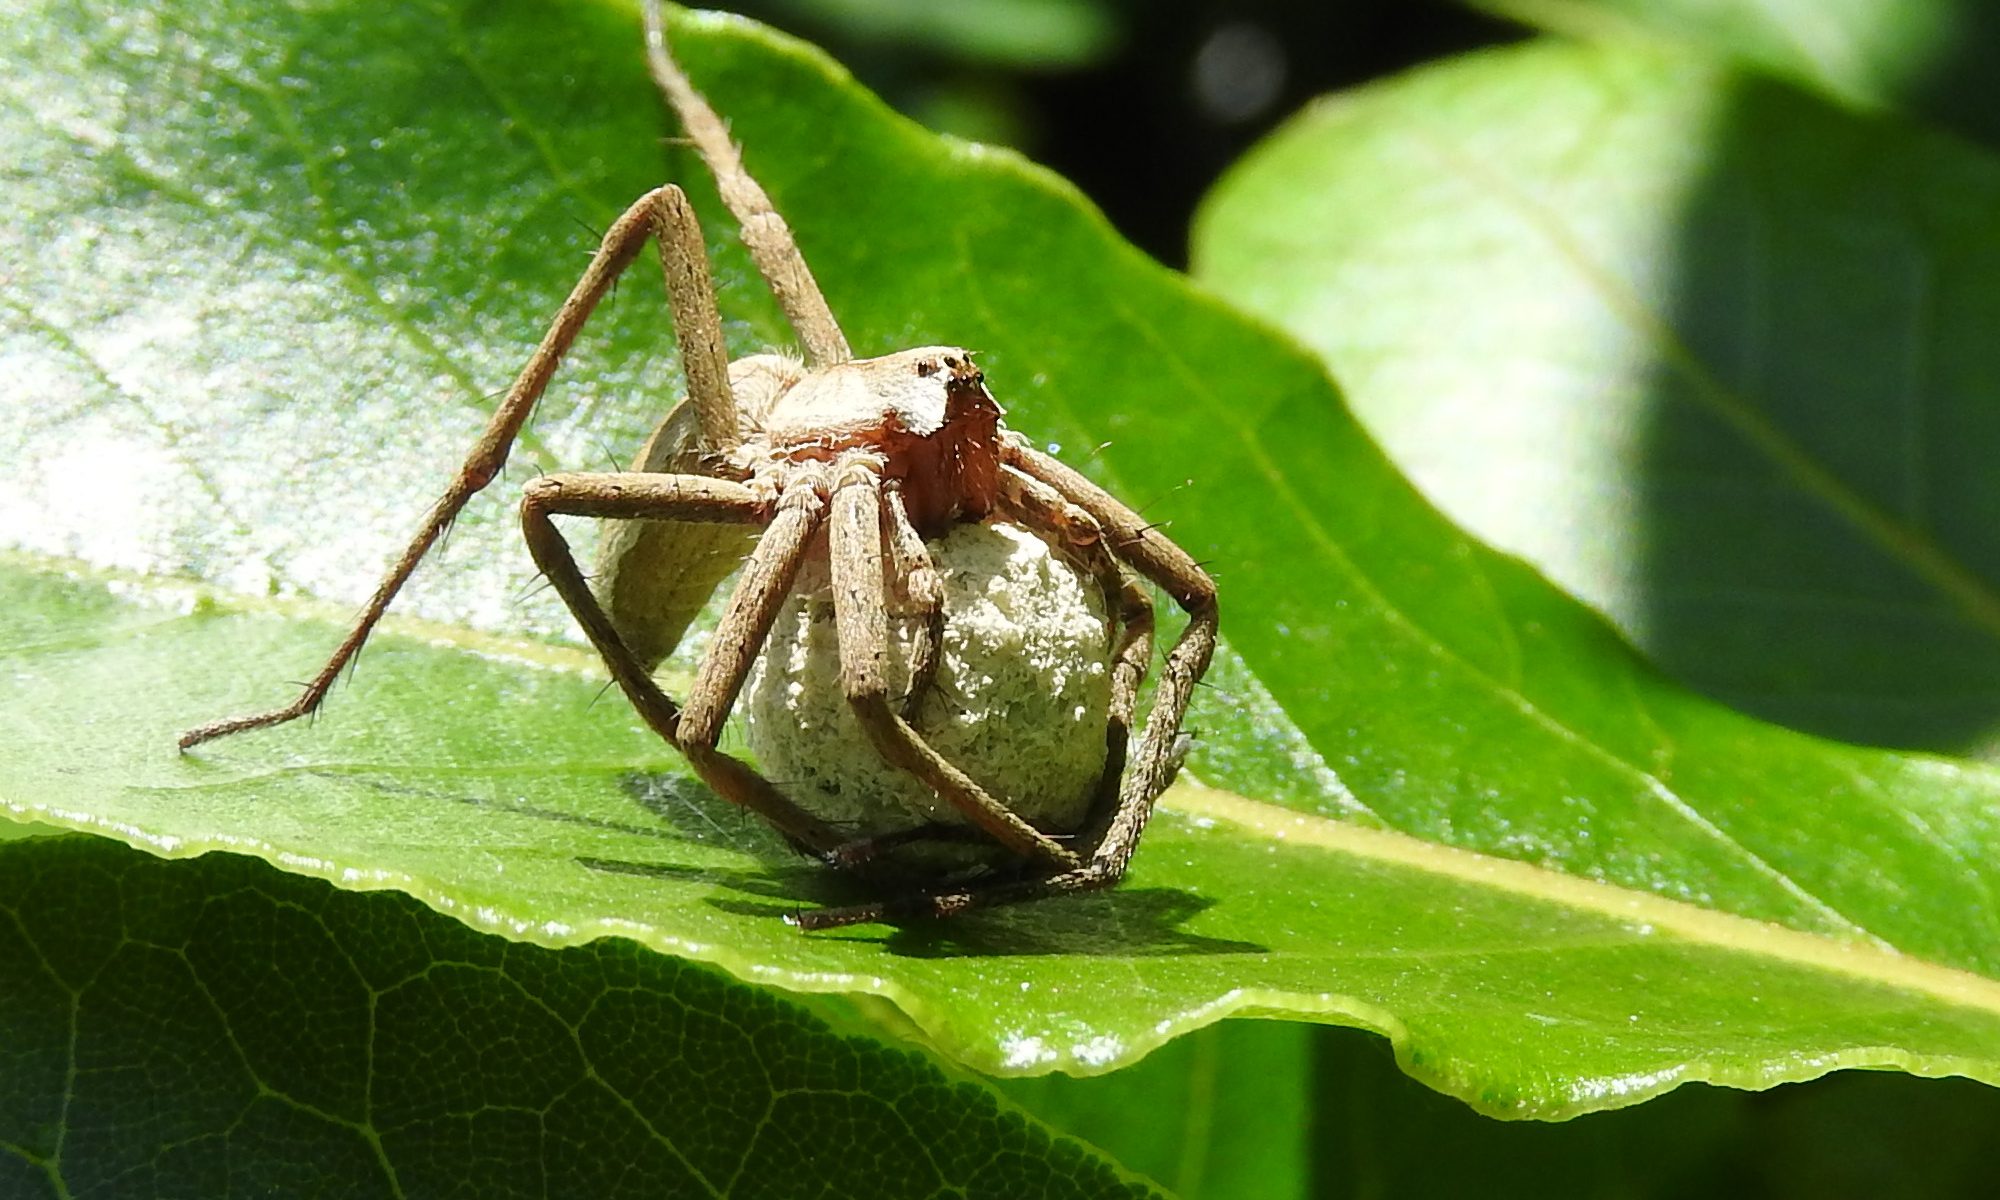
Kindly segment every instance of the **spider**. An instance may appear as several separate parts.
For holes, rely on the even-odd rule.
[[[1179,766],[1179,724],[1216,645],[1217,607],[1213,582],[1186,553],[1105,490],[1008,431],[971,353],[933,345],[856,360],[783,219],[745,168],[724,124],[670,57],[658,0],[643,5],[648,66],[710,170],[755,262],[800,341],[804,361],[768,354],[728,360],[700,228],[683,190],[669,183],[642,196],[619,217],[449,486],[323,668],[289,706],[196,727],[179,738],[182,749],[228,734],[282,723],[314,711],[423,557],[468,501],[498,475],[522,426],[593,309],[650,238],[657,241],[688,391],[654,432],[630,472],[549,474],[527,484],[519,512],[528,548],[643,721],[683,755],[714,793],[755,813],[797,847],[833,866],[864,867],[892,837],[852,837],[801,807],[746,763],[717,749],[723,724],[805,562],[820,554],[829,570],[843,696],[878,754],[923,784],[1013,865],[972,882],[951,879],[871,903],[790,914],[805,929],[929,916],[1114,885],[1123,875],[1157,799]],[[1102,586],[1113,625],[1104,772],[1082,828],[1054,835],[1034,826],[931,747],[909,719],[935,672],[944,617],[937,571],[925,543],[960,522],[1008,521],[1033,531]],[[684,706],[669,700],[650,675],[738,563],[743,567]],[[1153,603],[1134,572],[1158,585],[1189,614],[1185,630],[1166,656],[1152,711],[1128,763],[1128,729],[1152,653]],[[883,672],[891,594],[917,611],[907,698],[894,704]],[[560,515],[610,520],[595,590],[551,518]]]

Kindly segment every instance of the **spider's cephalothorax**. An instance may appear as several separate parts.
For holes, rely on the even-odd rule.
[[[967,351],[933,346],[857,361],[782,219],[745,169],[724,125],[668,55],[657,0],[645,3],[649,66],[716,179],[750,252],[802,343],[803,361],[769,354],[728,360],[698,224],[682,190],[667,184],[640,198],[616,221],[467,459],[333,656],[290,706],[202,726],[183,735],[181,747],[313,712],[411,573],[470,498],[497,476],[516,437],[584,322],[649,239],[657,239],[688,388],[627,472],[544,475],[527,485],[520,510],[527,546],[641,717],[723,798],[752,810],[801,848],[836,866],[865,867],[891,840],[836,828],[787,796],[749,765],[717,749],[722,727],[803,567],[823,561],[836,636],[840,698],[881,760],[921,784],[934,808],[994,847],[1010,868],[971,882],[951,879],[856,907],[796,914],[808,929],[897,916],[937,916],[1044,895],[1103,887],[1121,878],[1151,811],[1178,766],[1180,720],[1216,643],[1214,584],[1184,551],[1099,486],[1003,430],[1000,411]],[[1032,532],[1089,578],[1105,600],[1109,693],[1101,728],[1103,766],[1080,820],[1053,837],[937,751],[908,718],[929,693],[946,617],[940,578],[925,540],[979,521],[1002,521]],[[669,699],[650,676],[721,582],[742,567],[684,706]],[[1152,710],[1136,748],[1127,746],[1138,690],[1152,657],[1153,610],[1140,576],[1164,590],[1190,618],[1164,660]],[[560,514],[608,521],[595,585],[586,578],[552,519]],[[892,609],[914,618],[907,677],[895,694],[885,669]]]
[[[882,480],[900,489],[911,522],[924,538],[940,536],[955,519],[983,520],[994,508],[999,484],[1001,413],[969,351],[953,347],[922,347],[875,358],[837,363],[815,371],[776,356],[760,356],[733,364],[733,375],[757,375],[756,394],[738,384],[736,400],[748,426],[738,461],[752,471],[757,457],[789,462],[831,462],[847,452],[872,452],[880,457]]]

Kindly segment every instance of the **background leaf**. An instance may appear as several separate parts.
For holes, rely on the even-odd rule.
[[[0,1096],[0,1190],[10,1197],[130,1195],[597,1195],[1141,1196],[1158,1194],[912,1053],[834,1033],[785,1000],[614,938],[560,953],[483,936],[395,894],[353,895],[231,855],[170,864],[94,839],[70,838],[0,847],[0,1027],[9,1033]]]
[[[2000,264],[2000,164],[1954,140],[1840,110],[1782,86],[1651,50],[1545,44],[1438,69],[1301,117],[1218,188],[1200,226],[1201,275],[1309,340],[1351,389],[1357,410],[1438,504],[1497,543],[1519,551],[1604,612],[1667,669],[1742,707],[1835,737],[1991,756],[2000,702],[2000,491],[1988,466],[2000,448],[1993,403],[2000,365],[1982,331],[2000,314],[1992,267]]]
[[[1785,77],[1861,108],[1895,108],[1920,114],[1990,144],[2000,137],[2000,102],[1990,85],[1990,50],[2000,36],[2000,14],[1981,0],[1763,0],[1755,4],[1701,0],[1473,0],[1474,6],[1573,36],[1614,40],[1649,37],[1699,48],[1702,52]]]
[[[1104,1071],[1227,1014],[1314,1016],[1388,1032],[1410,1072],[1491,1112],[1555,1117],[1628,1102],[1696,1078],[1756,1086],[1858,1064],[1995,1075],[1994,855],[2000,781],[1983,769],[1832,746],[1754,722],[1666,686],[1581,607],[1438,520],[1353,425],[1317,363],[1131,252],[1066,188],[1003,154],[938,141],[891,117],[821,58],[761,31],[715,19],[683,24],[678,46],[786,212],[862,353],[948,339],[979,347],[1017,427],[1051,439],[1217,565],[1233,649],[1198,717],[1200,779],[1173,795],[1124,889],[934,926],[803,939],[772,916],[842,892],[691,786],[675,756],[607,702],[577,652],[477,632],[565,630],[549,602],[513,603],[528,583],[503,486],[476,508],[405,611],[431,619],[379,640],[323,720],[175,756],[175,730],[267,703],[332,645],[340,612],[366,591],[578,269],[598,226],[659,177],[700,178],[646,153],[665,132],[639,63],[631,13],[586,5],[563,9],[42,10],[9,26],[5,156],[22,180],[0,247],[23,266],[5,351],[23,379],[0,450],[21,476],[1,525],[30,552],[2,572],[0,798],[11,813],[179,855],[229,848],[356,888],[395,887],[481,928],[557,947],[615,934],[768,984],[889,997],[941,1051],[992,1072]],[[652,280],[638,275],[572,360],[515,469],[615,461],[657,415],[673,379]],[[726,244],[719,270],[739,352],[777,338],[769,302]]]

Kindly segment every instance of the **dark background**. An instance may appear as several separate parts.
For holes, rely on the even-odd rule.
[[[908,0],[749,0],[731,7],[820,45],[901,111],[942,132],[1013,146],[1077,184],[1127,238],[1170,266],[1184,267],[1191,211],[1215,178],[1253,143],[1310,99],[1431,60],[1523,36],[1518,27],[1453,5],[1392,0],[1265,0],[1240,4],[1197,0]]]

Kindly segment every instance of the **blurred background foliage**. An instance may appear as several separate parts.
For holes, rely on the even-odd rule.
[[[1255,0],[1243,4],[1190,0],[952,0],[754,0],[729,7],[820,44],[891,104],[939,132],[1012,146],[1071,180],[1099,205],[1123,235],[1169,266],[1185,267],[1189,218],[1200,198],[1223,170],[1286,116],[1311,98],[1434,59],[1526,36],[1520,25],[1464,6],[1391,0]]]

